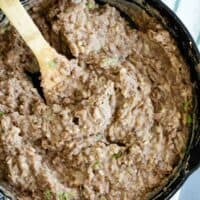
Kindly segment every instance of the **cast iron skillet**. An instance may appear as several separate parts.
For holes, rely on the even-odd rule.
[[[189,67],[191,76],[191,80],[193,84],[193,123],[190,129],[190,137],[184,159],[183,160],[178,168],[177,172],[173,178],[171,178],[167,185],[152,197],[152,200],[166,200],[170,199],[185,181],[196,169],[200,167],[200,102],[200,54],[190,34],[186,28],[175,14],[163,3],[159,0],[97,0],[99,4],[108,3],[116,7],[126,16],[128,20],[133,19],[132,24],[134,29],[140,27],[137,23],[137,16],[146,15],[155,17],[165,26],[175,39],[182,54]],[[7,199],[5,194],[0,187],[0,199]]]

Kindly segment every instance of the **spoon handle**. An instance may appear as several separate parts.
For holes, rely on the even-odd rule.
[[[5,14],[8,18],[13,26],[14,26],[30,48],[33,52],[37,58],[40,64],[43,63],[42,66],[44,66],[44,57],[46,57],[48,63],[48,58],[50,59],[54,53],[53,51],[52,53],[52,49],[48,43],[43,37],[41,33],[25,9],[22,5],[19,0],[0,0],[0,7]]]

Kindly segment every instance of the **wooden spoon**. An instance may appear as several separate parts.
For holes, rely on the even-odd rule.
[[[52,62],[54,62],[57,58],[61,57],[60,56],[49,44],[44,38],[38,28],[33,21],[22,5],[19,0],[0,0],[0,7],[12,24],[14,26],[30,48],[36,57],[40,67],[41,76],[42,76],[43,83],[42,85],[43,89],[48,91],[52,89],[55,85],[55,81],[53,81],[56,75],[56,68],[52,66]]]

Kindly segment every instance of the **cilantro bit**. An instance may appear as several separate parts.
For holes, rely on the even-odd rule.
[[[57,65],[58,64],[55,58],[52,60],[48,61],[48,63],[47,63],[50,68],[55,68]]]
[[[188,115],[187,118],[187,122],[188,124],[192,124],[193,123],[193,119],[191,115]]]
[[[52,200],[53,198],[52,192],[50,190],[46,190],[44,193],[45,200]]]
[[[183,103],[183,108],[186,113],[189,109],[191,105],[191,102],[189,101],[187,101]]]
[[[121,157],[123,155],[121,154],[123,153],[119,152],[112,155],[113,160],[114,159],[117,159]]]
[[[71,200],[73,197],[74,196],[70,193],[66,192],[61,192],[56,195],[56,200]],[[53,192],[52,194],[51,190],[47,190],[45,191],[44,192],[44,200],[53,200],[54,199],[53,196]]]
[[[98,141],[102,139],[103,137],[104,136],[100,133],[99,132],[96,136],[96,140]]]
[[[89,1],[87,4],[88,9],[90,10],[94,9],[95,6],[93,1]]]
[[[100,166],[100,161],[97,160],[93,165],[94,170],[95,169],[98,169]]]
[[[58,196],[57,200],[69,200],[73,198],[72,194],[71,194],[67,192],[62,192],[58,194]]]
[[[5,113],[1,111],[0,112],[0,117],[2,117]]]

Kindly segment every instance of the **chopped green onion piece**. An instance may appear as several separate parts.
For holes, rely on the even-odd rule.
[[[187,118],[187,122],[188,124],[192,124],[193,123],[193,119],[191,115],[188,115]]]
[[[5,113],[1,111],[0,112],[0,117],[2,117]]]
[[[117,159],[121,157],[123,155],[121,154],[123,153],[119,152],[112,155],[113,160],[114,159]]]

